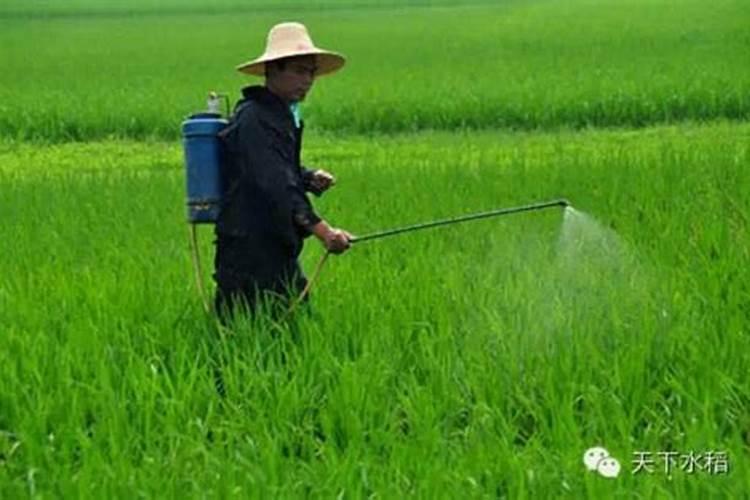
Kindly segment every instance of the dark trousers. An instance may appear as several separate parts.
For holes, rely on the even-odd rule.
[[[293,301],[308,283],[303,273],[296,256],[267,241],[262,246],[254,239],[218,235],[216,240],[215,279],[217,286],[215,298],[215,309],[221,323],[226,326],[234,315],[244,313],[255,314],[261,305],[268,307],[268,312],[275,318],[283,317]],[[213,376],[217,393],[223,398],[226,392],[222,368],[223,364],[219,356],[213,368]]]
[[[215,301],[215,307],[220,319],[224,322],[241,308],[251,314],[256,313],[261,303],[268,305],[271,309],[285,309],[307,284],[307,280],[300,266],[296,255],[288,253],[282,245],[274,245],[273,241],[258,242],[254,239],[219,235],[216,240],[215,279],[217,286]]]

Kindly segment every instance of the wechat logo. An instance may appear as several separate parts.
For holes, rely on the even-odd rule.
[[[585,451],[583,458],[584,464],[589,471],[596,471],[602,476],[608,478],[614,478],[619,475],[621,467],[619,461],[615,458],[610,456],[608,451],[602,447],[592,447]]]

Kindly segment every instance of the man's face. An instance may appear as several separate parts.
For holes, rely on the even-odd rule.
[[[284,61],[283,69],[277,66],[271,69],[268,74],[266,82],[270,89],[285,101],[289,102],[302,101],[313,86],[316,69],[315,59],[314,55],[291,57]]]

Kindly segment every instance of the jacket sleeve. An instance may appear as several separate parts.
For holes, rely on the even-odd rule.
[[[304,182],[300,171],[294,161],[285,150],[282,144],[284,140],[284,132],[254,113],[247,113],[240,122],[239,134],[242,139],[242,165],[244,177],[254,185],[267,202],[273,224],[278,230],[283,230],[293,224],[308,234],[312,231],[312,227],[321,220],[315,213],[309,200],[305,194]]]
[[[302,173],[303,184],[306,191],[313,193],[316,197],[320,197],[323,193],[323,191],[315,187],[312,181],[313,181],[314,174],[316,169],[309,169],[303,166],[301,167]]]

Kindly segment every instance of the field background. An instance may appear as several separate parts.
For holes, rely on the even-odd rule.
[[[747,2],[686,0],[449,2],[197,2],[26,2],[6,0],[0,8],[0,206],[3,210],[0,299],[0,498],[318,497],[625,498],[742,498],[750,488],[750,344],[749,207],[750,6]],[[323,216],[356,234],[463,213],[562,197],[570,199],[580,215],[553,210],[479,222],[362,244],[328,263],[314,292],[313,311],[290,326],[240,320],[226,338],[203,313],[192,280],[184,215],[184,180],[178,122],[201,106],[208,89],[237,92],[248,80],[232,73],[233,66],[258,54],[271,24],[290,19],[305,21],[318,45],[345,53],[351,62],[338,76],[320,80],[304,107],[308,128],[304,160],[337,173],[338,187],[314,203]],[[631,474],[634,451],[728,452],[730,473]],[[583,470],[582,453],[598,443],[624,464],[620,478],[609,480]],[[228,390],[223,401],[215,393],[211,370],[221,364]],[[309,271],[321,254],[320,246],[311,240],[302,258]],[[207,229],[200,232],[204,261],[210,268],[211,238]]]
[[[16,3],[0,8],[0,43],[3,48],[4,70],[0,78],[0,134],[40,140],[86,140],[110,136],[178,139],[180,118],[203,106],[206,93],[213,89],[234,93],[247,79],[232,69],[262,52],[268,27],[280,19],[296,18],[307,23],[318,45],[337,49],[349,57],[350,65],[335,78],[322,80],[304,111],[317,130],[369,133],[438,129],[509,127],[524,129],[597,126],[636,126],[689,119],[747,119],[750,114],[750,65],[748,61],[750,4],[740,0],[716,0],[708,8],[703,1],[640,0],[592,2],[512,1],[451,7],[383,7],[376,3],[331,3],[328,9],[278,7],[234,9],[235,2],[213,4],[210,8],[194,0],[181,9],[175,1],[165,4],[164,11],[143,0],[112,5],[90,2],[93,11],[75,3],[55,3],[56,16],[42,17],[42,7],[23,7],[27,15],[12,14],[27,4]]]

